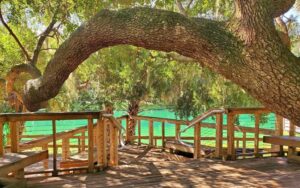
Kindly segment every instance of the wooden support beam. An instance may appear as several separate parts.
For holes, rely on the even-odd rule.
[[[94,144],[93,140],[94,142],[93,125],[93,119],[88,119],[88,171],[91,172],[89,173],[94,172]]]
[[[235,160],[236,156],[235,156],[236,154],[234,144],[234,114],[230,113],[228,113],[227,118],[227,159],[230,160]]]
[[[141,120],[137,120],[138,122],[138,145],[141,145]]]
[[[81,148],[81,152],[85,151],[85,131],[84,129],[81,133],[81,138],[82,136],[81,140],[81,144],[80,142]]]
[[[97,127],[98,131],[97,132],[98,136],[96,137],[98,138],[97,142],[97,161],[100,166],[104,168],[107,167],[107,150],[106,152],[107,144],[107,125],[104,119],[100,118],[102,119],[98,119]]]
[[[264,136],[263,138],[263,142],[272,144],[288,146],[293,147],[300,147],[300,137],[286,136]]]
[[[63,161],[67,160],[70,156],[70,140],[67,136],[67,138],[63,138],[62,141],[62,159]]]
[[[153,132],[154,134],[153,129],[153,120],[150,120],[149,123],[149,146],[152,147],[153,145]]]
[[[222,128],[223,122],[223,114],[219,113],[220,114],[216,114],[216,157],[218,158],[222,157],[223,153],[222,154],[223,150],[223,126]]]
[[[43,165],[44,169],[48,169],[49,167],[49,160],[47,159],[45,160],[43,160]],[[48,144],[47,144],[43,146],[42,148],[43,149],[41,150],[48,151]]]
[[[53,169],[52,176],[56,176],[58,175],[57,166],[57,148],[56,143],[57,145],[56,140],[56,121],[54,120],[52,120],[52,133],[53,149]]]
[[[127,116],[126,119],[126,142],[129,143],[131,142],[130,138],[131,139],[130,137],[131,133],[130,135],[129,122],[129,116]]]
[[[109,166],[117,166],[118,164],[118,129],[112,124],[110,124],[110,155]]]
[[[4,144],[3,139],[3,130],[4,122],[0,121],[0,157],[3,157],[4,153],[4,147],[3,149]]]
[[[176,123],[175,126],[176,126],[175,129],[175,137],[178,141],[179,137],[180,127],[181,125],[178,123]]]
[[[10,130],[11,146],[11,152],[14,153],[20,152],[19,151],[19,133],[18,126],[17,122],[13,121],[11,121],[10,123],[9,121]]]
[[[289,136],[294,137],[295,135],[295,131],[296,127],[294,122],[290,121],[290,123]],[[289,146],[288,149],[288,156],[294,155],[294,154],[296,150],[296,148],[292,146]]]
[[[165,146],[165,123],[163,120],[162,125],[162,147],[164,150]]]
[[[200,122],[195,126],[194,127],[194,148],[195,146],[194,153],[194,159],[201,158],[201,124]]]
[[[241,145],[243,145],[242,149],[242,153],[245,154],[246,154],[246,131],[243,131],[243,135],[242,140],[243,144]],[[245,158],[245,156],[242,157]]]
[[[260,118],[260,114],[256,113],[255,113],[255,130],[254,139],[255,137],[254,144],[254,151],[255,157],[259,157],[259,130]]]
[[[277,114],[276,115],[275,130],[275,136],[283,136],[283,117]],[[284,156],[284,154],[283,145],[275,145],[273,143],[271,147],[272,151],[279,151],[279,156]],[[273,153],[272,156],[274,155]]]

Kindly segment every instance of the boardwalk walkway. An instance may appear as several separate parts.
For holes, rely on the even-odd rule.
[[[55,177],[46,177],[32,178],[28,179],[29,187],[55,188],[62,187],[66,188],[70,187],[79,188],[110,187],[202,187],[292,187],[299,187],[300,183],[300,165],[292,164],[287,163],[285,158],[246,159],[229,162],[224,162],[216,160],[203,159],[197,160],[180,157],[163,152],[157,149],[146,149],[146,147],[130,146],[130,148],[120,153],[121,161],[121,165],[115,168],[111,168],[103,172],[91,174],[78,174]]]

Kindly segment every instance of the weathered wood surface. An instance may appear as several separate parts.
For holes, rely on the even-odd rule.
[[[156,149],[152,149],[145,153],[145,147],[130,146],[129,150],[120,152],[121,161],[129,161],[132,159],[136,162],[129,164],[124,163],[117,167],[111,168],[102,173],[90,174],[80,174],[46,178],[44,177],[27,179],[29,187],[53,188],[64,187],[72,187],[76,188],[89,187],[220,187],[225,188],[230,187],[298,187],[300,180],[300,176],[299,165],[287,163],[286,158],[247,159],[228,162],[223,162],[219,160],[204,159],[196,160],[189,158],[176,158],[176,156],[165,152],[161,153]]]
[[[34,112],[30,113],[1,113],[0,116],[0,121],[5,121],[3,122],[12,121],[26,121],[35,120],[33,121],[40,120],[61,120],[80,119],[87,119],[91,118],[94,119],[98,119],[100,113],[98,112],[54,112],[56,113],[50,112]]]
[[[30,149],[34,147],[42,147],[42,146],[51,142],[53,142],[53,136],[51,135],[48,136],[40,138],[20,144],[19,147],[21,150]],[[81,132],[86,130],[87,128],[87,126],[82,126],[84,127],[77,128],[72,130],[56,133],[56,140],[59,140],[65,138],[70,137],[76,134],[81,133]],[[9,148],[9,146],[5,147],[8,148]]]
[[[263,139],[264,142],[267,143],[279,145],[289,146],[296,147],[300,147],[300,137],[286,136],[264,136]]]
[[[21,169],[25,168],[25,167],[43,160],[46,159],[48,159],[48,152],[47,150],[45,151],[38,151],[34,152],[34,151],[29,152],[9,153],[3,154],[5,155],[1,158],[0,159],[0,176],[4,176],[11,172],[17,171]]]

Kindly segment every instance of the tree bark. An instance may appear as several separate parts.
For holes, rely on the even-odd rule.
[[[106,47],[122,44],[128,44],[155,50],[159,50],[168,52],[174,51],[180,54],[194,59],[242,87],[269,109],[300,124],[300,79],[298,75],[300,71],[300,65],[299,61],[282,42],[275,28],[273,19],[286,11],[293,5],[294,1],[285,0],[273,0],[271,4],[269,0],[235,0],[236,10],[232,19],[226,23],[199,18],[188,18],[177,13],[147,8],[136,8],[113,11],[103,10],[86,23],[80,27],[61,45],[48,65],[43,76],[37,79],[28,81],[25,88],[24,101],[29,110],[37,110],[40,106],[40,102],[45,101],[57,95],[60,88],[69,75],[73,71],[92,53]]]
[[[139,105],[140,101],[138,100],[133,100],[129,101],[128,109],[129,119],[129,126],[128,124],[129,134],[130,136],[129,137],[132,138],[131,136],[136,136],[135,135],[135,131],[136,123],[137,123],[135,119],[132,118],[132,116],[137,116],[139,111]],[[134,140],[130,140],[131,143]]]

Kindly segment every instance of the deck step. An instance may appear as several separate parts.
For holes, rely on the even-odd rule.
[[[28,166],[32,164],[36,163],[45,159],[48,159],[48,150],[43,150],[45,151],[33,151],[27,152],[11,153],[7,153],[1,158],[0,159],[0,176],[5,176],[11,172],[14,172],[23,169]]]

